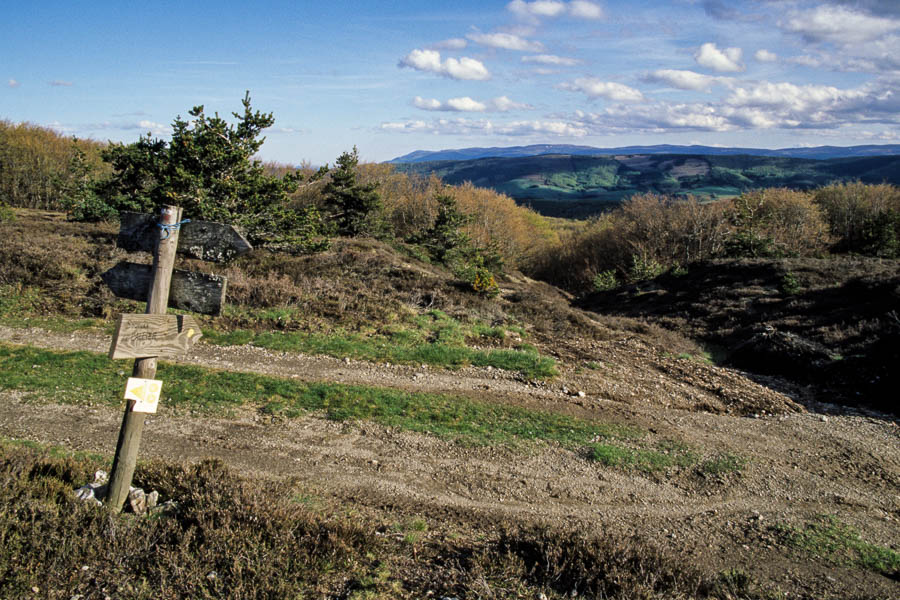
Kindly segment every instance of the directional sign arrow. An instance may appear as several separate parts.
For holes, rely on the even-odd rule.
[[[155,413],[156,411],[161,391],[162,381],[150,379],[138,378],[129,378],[126,385],[125,400],[134,400],[135,403],[132,409],[134,412]]]
[[[195,318],[189,315],[177,315],[124,314],[119,317],[109,354],[111,359],[158,357],[169,357],[178,356],[189,352],[203,334]]]
[[[193,221],[181,225],[177,248],[179,254],[206,261],[223,262],[245,253],[253,248],[233,226],[215,222]],[[117,240],[117,245],[125,250],[153,252],[155,243],[159,238],[156,215],[143,213],[123,212],[120,216],[120,230]]]
[[[173,270],[168,300],[168,307],[192,311],[204,314],[218,315],[224,302],[227,281],[226,277],[195,272]],[[102,278],[116,296],[139,301],[146,301],[152,276],[152,266],[125,262],[120,262],[116,266],[102,274]]]

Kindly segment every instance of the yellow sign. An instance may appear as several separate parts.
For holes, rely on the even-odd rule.
[[[156,380],[137,378],[129,378],[126,385],[125,399],[136,401],[132,412],[156,413],[159,399],[161,391],[162,381]]]

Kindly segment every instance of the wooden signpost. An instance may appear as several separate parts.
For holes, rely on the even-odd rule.
[[[182,221],[181,207],[163,206],[158,221],[152,214],[122,213],[118,245],[130,250],[153,251],[153,266],[121,263],[103,275],[104,279],[117,296],[147,301],[146,315],[121,315],[110,349],[110,358],[135,358],[132,377],[126,386],[126,408],[119,436],[107,494],[107,504],[116,511],[120,511],[131,486],[146,413],[155,412],[163,382],[154,379],[158,357],[174,356],[187,352],[202,335],[199,325],[193,317],[166,315],[166,307],[172,306],[206,314],[218,314],[221,310],[227,281],[223,277],[173,270],[176,253],[203,260],[224,261],[249,251],[252,247],[233,227],[217,223]]]

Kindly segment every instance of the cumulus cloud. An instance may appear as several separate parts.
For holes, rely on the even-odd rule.
[[[602,8],[597,4],[592,2],[580,0],[576,0],[569,3],[568,11],[570,15],[577,18],[590,19],[601,19],[605,16]]]
[[[652,82],[660,82],[679,89],[686,90],[702,91],[709,92],[713,84],[720,83],[724,78],[715,77],[686,70],[663,69],[655,71],[647,75],[645,79]]]
[[[543,50],[544,46],[540,42],[528,40],[512,33],[497,32],[495,33],[475,33],[467,35],[468,39],[480,44],[491,47],[496,48],[519,51],[527,51],[538,52]]]
[[[543,18],[551,18],[568,15],[574,18],[595,20],[604,18],[605,14],[601,6],[596,3],[585,0],[574,0],[568,3],[554,0],[540,0],[529,2],[521,0],[514,0],[507,5],[507,9],[521,19],[526,21],[533,22]]]
[[[778,58],[777,54],[765,49],[759,49],[754,55],[755,59],[760,62],[777,62]]]
[[[486,80],[490,78],[490,74],[484,64],[475,59],[464,57],[459,59],[451,58],[442,61],[440,51],[424,49],[415,49],[398,62],[398,67],[402,68],[407,67],[416,70],[438,74],[452,79],[463,80]]]
[[[539,0],[531,2],[527,2],[522,0],[514,0],[507,5],[507,9],[519,17],[525,19],[532,19],[536,17],[555,17],[563,14],[566,10],[566,6],[565,2],[550,0]]]
[[[702,45],[695,55],[695,59],[698,64],[707,68],[720,72],[739,72],[744,70],[744,66],[740,62],[742,55],[742,50],[739,48],[728,48],[721,50],[717,47],[715,43],[709,42]]]
[[[582,62],[577,59],[547,54],[543,54],[539,55],[535,55],[522,57],[522,62],[527,63],[532,63],[545,65],[562,66],[574,66]]]
[[[69,87],[73,85],[73,83],[68,81],[60,80],[54,80],[49,82],[48,82],[50,86],[59,87]]]
[[[567,122],[585,128],[595,135],[615,133],[660,133],[689,130],[721,132],[742,130],[795,129],[824,132],[868,124],[881,127],[887,131],[900,131],[900,95],[896,94],[898,77],[883,77],[858,88],[845,89],[821,85],[801,85],[785,82],[752,82],[728,81],[730,92],[722,101],[677,103],[660,101],[631,104],[617,103],[595,113],[576,112]]]
[[[578,78],[574,82],[562,84],[561,89],[572,91],[581,92],[585,94],[590,98],[605,98],[611,100],[623,102],[637,102],[643,100],[643,96],[640,91],[623,84],[605,81],[595,78]]]
[[[14,79],[10,78],[8,81],[8,87],[13,88],[19,87],[21,83]]]
[[[800,35],[809,42],[828,42],[842,46],[872,42],[889,33],[900,31],[900,18],[877,16],[842,6],[824,4],[807,11],[796,12],[779,24],[786,30]]]
[[[432,48],[437,49],[458,50],[466,48],[468,44],[467,40],[460,38],[452,38],[443,40],[432,45]]]
[[[507,112],[513,110],[522,110],[531,109],[529,105],[516,102],[505,96],[501,96],[486,102],[477,101],[469,97],[452,98],[444,102],[434,99],[424,98],[416,96],[413,101],[413,105],[421,110],[455,112]]]
[[[583,137],[589,133],[587,129],[571,122],[552,120],[527,120],[502,123],[486,119],[476,120],[459,118],[457,119],[440,119],[430,122],[415,120],[403,122],[387,122],[380,125],[381,130],[390,132],[409,133],[431,133],[437,135],[481,135],[490,136],[494,135],[519,137],[524,136],[532,136]]]

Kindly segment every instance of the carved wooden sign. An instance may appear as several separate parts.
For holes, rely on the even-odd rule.
[[[181,225],[176,253],[192,258],[213,262],[223,262],[245,253],[253,248],[233,226],[220,223],[192,220]],[[117,245],[125,250],[152,252],[159,235],[156,215],[143,213],[123,212],[120,216],[120,230],[117,240]]]
[[[226,293],[227,279],[223,276],[177,270],[173,270],[167,307],[212,315],[220,314]],[[152,278],[152,266],[126,262],[120,262],[116,266],[102,274],[102,278],[116,296],[139,301],[146,301]]]
[[[184,315],[123,314],[119,317],[109,354],[111,359],[141,358],[148,357],[173,357],[189,352],[202,335],[199,324],[192,316]]]
[[[178,225],[177,247],[176,253],[205,261],[222,262],[248,252],[252,247],[242,235],[232,226],[219,223],[202,221],[184,221]],[[175,270],[171,276],[171,287],[167,302],[167,307],[214,315],[220,314],[226,293],[227,279],[222,276]],[[116,296],[139,301],[147,300],[153,276],[152,266],[126,262],[121,262],[101,276]],[[153,252],[161,236],[156,216],[151,214],[124,212],[120,215],[120,230],[116,244],[125,250]]]

